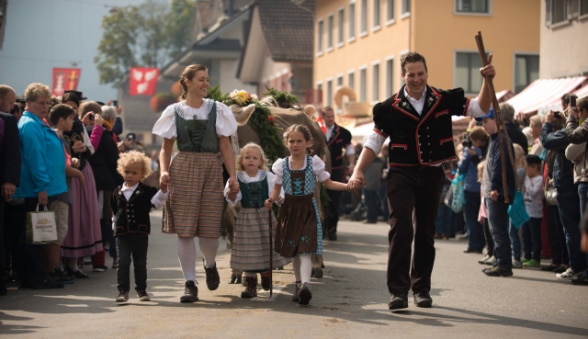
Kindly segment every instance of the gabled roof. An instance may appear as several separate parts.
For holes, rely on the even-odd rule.
[[[165,77],[174,78],[188,65],[192,63],[196,59],[204,54],[208,57],[215,57],[211,54],[217,53],[218,58],[228,57],[238,59],[242,49],[239,41],[235,39],[223,39],[222,36],[224,33],[233,29],[239,29],[239,25],[243,26],[243,22],[249,18],[249,9],[245,8],[238,12],[225,21],[220,26],[192,44],[185,52],[169,63],[160,70],[161,76]]]
[[[243,52],[237,73],[237,77],[242,81],[251,83],[256,82],[266,56],[270,57],[274,62],[305,62],[311,64],[313,60],[314,12],[315,0],[304,0],[304,7],[297,6],[290,0],[257,0],[251,8],[251,16],[249,20],[249,27]]]
[[[220,16],[224,15],[230,18],[234,15],[244,10],[256,0],[212,0],[200,1],[196,0],[196,19],[198,22],[200,27],[204,32],[208,32],[209,29],[215,25]],[[222,8],[223,12],[217,11]]]
[[[268,48],[274,61],[313,61],[314,4],[314,0],[306,0],[304,3],[305,8],[310,8],[312,13],[296,5],[290,0],[258,0],[257,4],[259,11],[262,28],[264,33]]]

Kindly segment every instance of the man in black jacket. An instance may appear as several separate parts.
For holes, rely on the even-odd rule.
[[[452,115],[463,115],[482,116],[489,111],[491,103],[490,91],[485,78],[493,79],[495,71],[491,63],[479,70],[484,78],[479,95],[476,99],[468,99],[461,88],[445,91],[427,85],[428,73],[425,59],[422,55],[413,52],[405,55],[401,61],[401,73],[405,84],[397,94],[373,106],[374,131],[369,135],[350,181],[365,183],[364,169],[376,156],[385,140],[389,137],[389,170],[387,180],[388,199],[390,210],[389,253],[387,275],[387,285],[392,298],[389,303],[389,310],[408,308],[408,292],[412,288],[416,307],[431,307],[432,301],[430,296],[431,278],[435,255],[434,241],[436,216],[444,179],[442,163],[456,158],[452,132]],[[413,228],[413,211],[417,222]],[[411,247],[414,239],[414,258]]]
[[[351,142],[352,137],[350,132],[343,127],[335,123],[334,109],[330,107],[325,107],[323,114],[326,130],[326,140],[329,150],[331,158],[331,180],[342,182],[347,182],[347,173],[351,173],[353,169],[355,161],[355,150]],[[329,240],[337,240],[337,227],[339,216],[338,214],[341,192],[337,191],[327,190],[327,193],[330,199],[329,205],[327,209],[325,224]],[[348,164],[343,160],[346,156]]]
[[[6,85],[0,85],[0,186],[1,191],[0,204],[0,295],[6,295],[5,277],[6,249],[4,246],[5,222],[4,212],[6,208],[6,202],[10,200],[15,192],[19,183],[21,167],[20,140],[16,119],[13,115],[8,113],[13,107],[16,100],[16,95],[14,89]]]

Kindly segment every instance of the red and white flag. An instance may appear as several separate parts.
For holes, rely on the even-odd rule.
[[[81,68],[53,68],[53,73],[52,94],[56,96],[62,96],[66,90],[77,90],[78,85],[81,72]]]
[[[146,95],[151,96],[155,94],[156,90],[159,73],[159,68],[152,68],[134,67],[130,69],[130,82],[129,95],[133,96],[136,95]]]

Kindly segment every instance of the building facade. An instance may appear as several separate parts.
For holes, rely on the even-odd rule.
[[[417,51],[426,57],[429,74],[429,83],[440,88],[463,87],[468,95],[475,96],[478,92],[482,81],[479,71],[481,62],[474,36],[481,30],[486,51],[494,55],[493,60],[497,73],[494,83],[496,91],[507,90],[517,93],[539,76],[539,39],[540,3],[535,0],[316,0],[314,52],[314,85],[323,92],[322,104],[332,106],[335,93],[339,86],[351,87],[356,93],[358,101],[374,104],[390,96],[402,86],[400,58],[410,51]]]
[[[552,78],[588,75],[588,21],[588,0],[542,0],[541,4],[540,39],[540,53],[541,57],[540,78]]]

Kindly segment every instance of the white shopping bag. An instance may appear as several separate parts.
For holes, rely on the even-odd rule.
[[[44,211],[39,211],[39,206],[37,203],[36,211],[28,212],[27,215],[27,227],[26,231],[27,235],[27,242],[30,244],[42,244],[52,242],[57,240],[57,233],[55,213],[51,211],[48,211],[46,206],[44,207]]]

